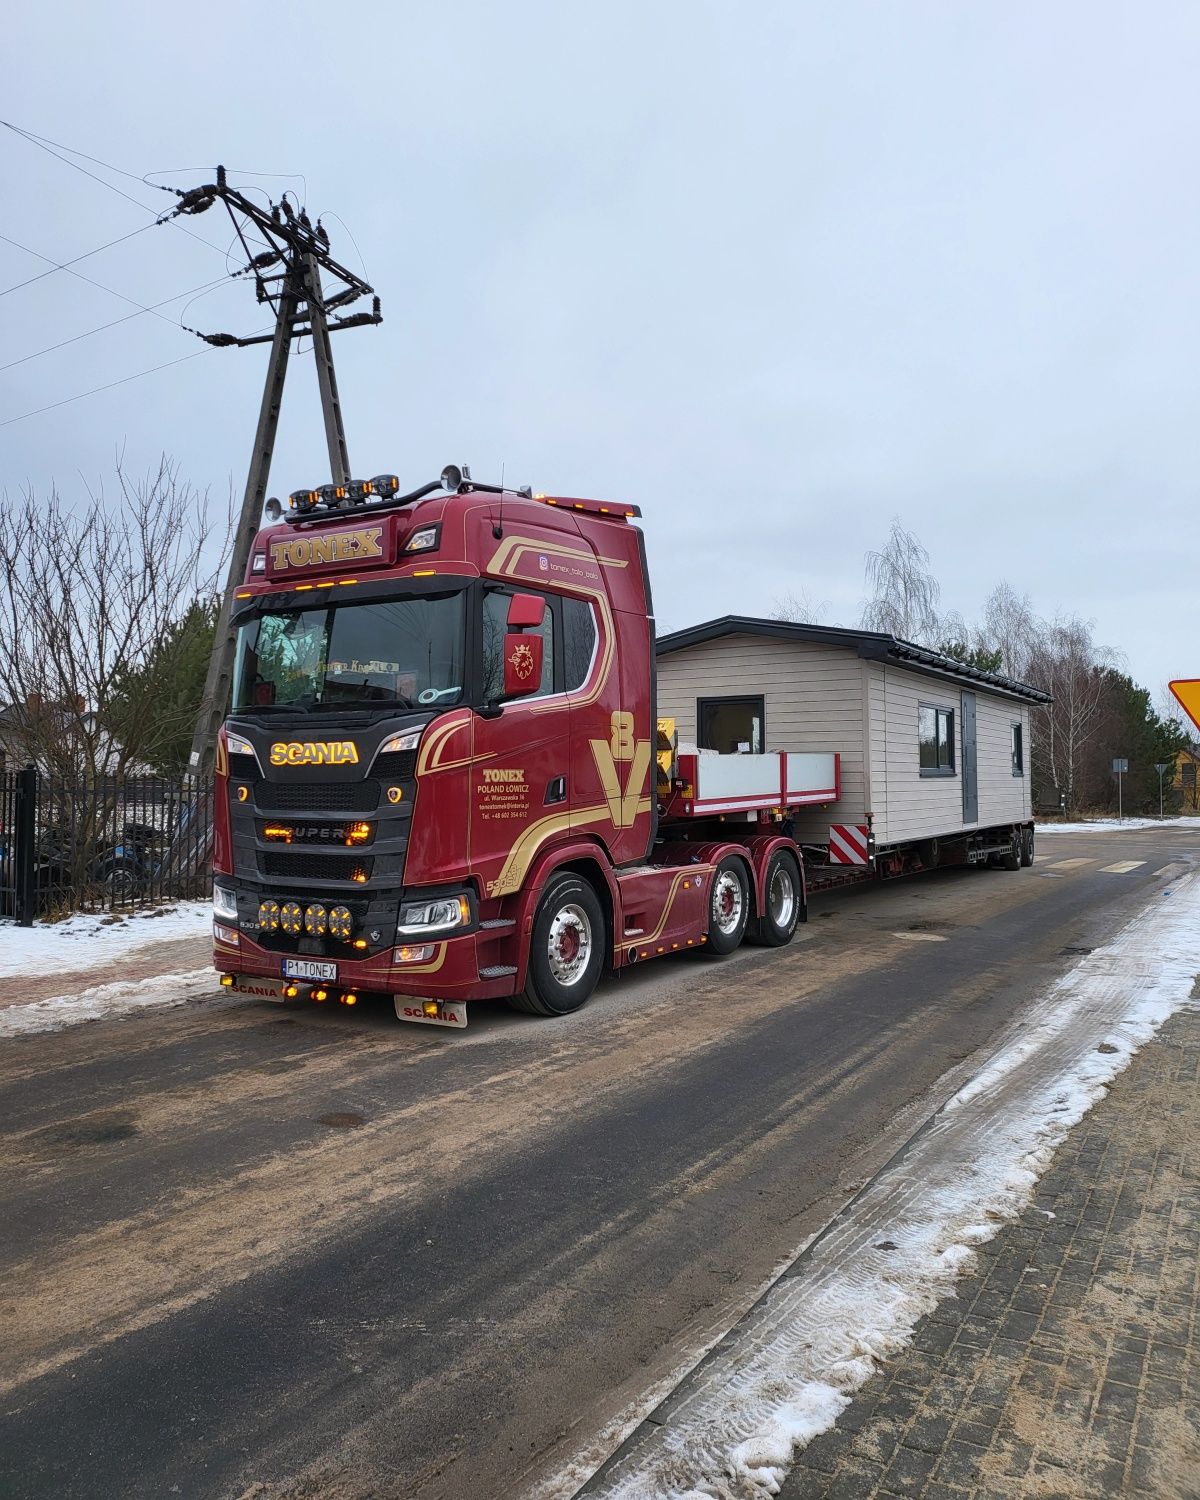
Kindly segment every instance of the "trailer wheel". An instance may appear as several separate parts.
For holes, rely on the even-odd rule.
[[[509,1000],[514,1009],[541,1016],[562,1016],[577,1010],[587,1001],[597,984],[603,964],[605,924],[600,903],[591,885],[579,875],[569,872],[553,878],[542,895],[532,927],[527,981],[524,991]]]
[[[764,908],[754,927],[754,939],[763,946],[780,948],[791,941],[800,917],[802,901],[802,887],[799,868],[795,859],[788,851],[781,849],[775,852],[769,861],[764,881]]]
[[[739,857],[731,855],[725,857],[716,868],[710,887],[708,922],[709,926],[705,947],[711,954],[724,955],[732,952],[740,945],[746,932],[750,911],[749,889],[746,867]]]
[[[1022,866],[1027,868],[1033,866],[1035,855],[1035,829],[1031,826],[1024,830],[1022,840],[1020,862]]]
[[[1022,864],[1023,836],[1021,829],[1014,829],[1009,850],[999,857],[999,863],[1004,870],[1015,871],[1020,869]]]

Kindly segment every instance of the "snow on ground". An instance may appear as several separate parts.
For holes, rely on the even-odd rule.
[[[87,1021],[111,1018],[147,1009],[182,1005],[192,1001],[221,994],[215,970],[208,968],[186,972],[105,984],[88,988],[77,994],[61,996],[0,1009],[0,1039],[62,1029]]]
[[[738,1327],[712,1353],[587,1493],[602,1500],[755,1500],[777,1493],[796,1449],[830,1427],[876,1366],[906,1345],[918,1321],[948,1295],[980,1246],[1026,1207],[1057,1146],[1170,1013],[1187,1003],[1200,967],[1200,875],[1191,873],[1163,892],[1107,945],[1081,961],[1014,1024],[990,1060],[764,1295]],[[573,1494],[581,1478],[583,1456],[539,1492],[542,1500]],[[628,1433],[653,1409],[648,1400],[624,1425]]]
[[[1096,831],[1111,832],[1158,828],[1168,831],[1187,829],[1200,829],[1200,816],[1181,816],[1161,819],[1147,817],[1105,818],[1079,822],[1036,822],[1036,835],[1059,833],[1076,833]]]
[[[32,976],[84,970],[102,966],[107,960],[128,958],[131,950],[170,939],[211,936],[212,906],[208,900],[181,903],[154,911],[134,912],[114,922],[103,914],[78,914],[57,923],[36,923],[28,929],[7,921],[0,923],[0,978],[16,975]]]

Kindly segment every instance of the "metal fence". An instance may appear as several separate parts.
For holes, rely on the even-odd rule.
[[[0,915],[28,926],[36,916],[62,911],[111,911],[156,904],[165,899],[204,897],[211,888],[212,787],[190,777],[170,778],[146,776],[69,781],[42,775],[34,766],[0,775]]]

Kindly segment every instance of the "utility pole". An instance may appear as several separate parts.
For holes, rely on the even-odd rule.
[[[224,593],[215,630],[214,645],[190,757],[190,771],[206,781],[213,772],[217,732],[226,711],[232,682],[234,638],[230,623],[233,590],[244,578],[265,500],[292,342],[306,335],[312,338],[332,481],[346,484],[350,479],[349,459],[330,338],[333,331],[382,322],[379,299],[368,284],[330,257],[328,234],[319,220],[314,226],[303,208],[296,212],[285,198],[264,208],[228,185],[225,168],[217,166],[216,182],[178,193],[180,201],[163,219],[202,213],[220,202],[228,211],[248,263],[239,275],[253,275],[258,302],[273,308],[275,331],[246,337],[189,330],[216,347],[242,347],[269,342],[270,353],[250,464]],[[329,314],[364,296],[372,296],[372,312],[330,318]],[[246,234],[256,234],[266,248],[253,251]],[[331,280],[333,290],[323,289],[322,272]]]

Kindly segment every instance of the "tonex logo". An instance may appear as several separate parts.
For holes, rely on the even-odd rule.
[[[270,762],[273,766],[328,765],[340,765],[357,764],[359,759],[354,741],[326,742],[292,742],[273,742],[270,751]]]

